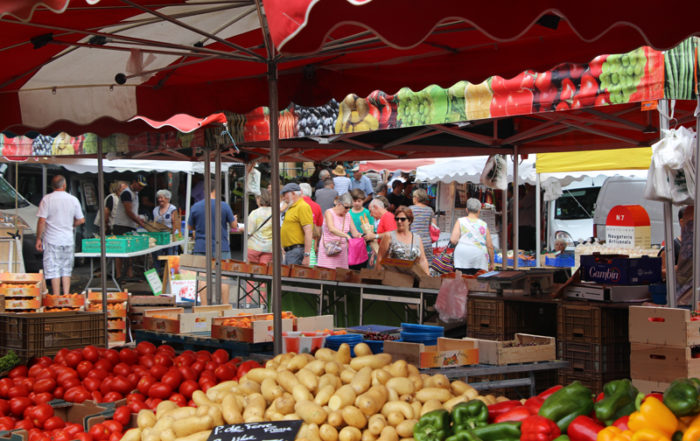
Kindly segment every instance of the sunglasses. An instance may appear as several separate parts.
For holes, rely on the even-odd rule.
[[[408,218],[406,217],[395,217],[395,220],[400,222],[407,221],[408,221]]]

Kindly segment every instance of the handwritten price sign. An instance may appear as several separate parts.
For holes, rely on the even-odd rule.
[[[213,429],[207,441],[294,441],[301,426],[302,420],[292,420],[290,421],[282,421],[238,424],[218,426]]]

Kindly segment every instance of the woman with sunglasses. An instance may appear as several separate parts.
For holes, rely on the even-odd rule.
[[[353,222],[349,211],[353,206],[353,202],[350,193],[346,192],[336,198],[334,207],[326,210],[324,214],[324,222],[322,228],[322,234],[318,254],[317,266],[328,268],[348,268],[348,249],[347,240],[353,237],[361,237]],[[328,250],[336,248],[336,244],[340,250],[338,253],[329,255]]]
[[[382,237],[379,248],[377,268],[381,268],[381,262],[386,258],[393,258],[416,261],[425,274],[429,274],[429,270],[423,244],[419,235],[411,232],[410,227],[413,220],[413,214],[411,209],[405,206],[399,206],[394,213],[397,229]],[[410,268],[404,271],[411,272]]]

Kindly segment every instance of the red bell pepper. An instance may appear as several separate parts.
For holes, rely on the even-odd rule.
[[[521,441],[551,441],[558,437],[561,433],[557,424],[547,418],[537,415],[531,415],[522,421],[521,428]]]
[[[513,409],[505,413],[501,414],[494,418],[493,422],[496,423],[512,421],[522,421],[534,414],[530,410],[530,409],[524,406],[520,406]]]
[[[561,385],[556,385],[549,388],[537,395],[538,397],[543,399],[544,400],[545,400],[555,392],[564,387]]]
[[[540,408],[544,402],[545,400],[542,398],[538,396],[534,396],[529,398],[525,401],[524,405],[533,415],[538,414]]]
[[[596,441],[598,433],[605,428],[593,419],[584,415],[580,415],[573,420],[568,426],[567,433],[571,441]]]
[[[625,415],[613,422],[613,426],[617,427],[623,431],[628,430],[629,430],[628,423],[629,419],[629,415]]]
[[[488,406],[489,417],[489,421],[492,422],[496,419],[495,418],[516,408],[522,407],[522,403],[517,400],[511,400],[493,404]]]

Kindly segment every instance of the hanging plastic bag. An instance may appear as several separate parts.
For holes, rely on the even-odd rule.
[[[364,263],[368,260],[368,256],[366,244],[364,239],[360,237],[361,238],[352,238],[348,240],[348,265],[356,265]]]
[[[442,284],[437,297],[435,308],[439,314],[440,320],[446,323],[465,320],[466,315],[466,311],[468,291],[466,281],[459,272],[453,277],[447,277],[443,278]]]
[[[672,197],[671,193],[672,185],[671,181],[672,177],[667,168],[659,164],[656,157],[652,156],[645,186],[644,195],[645,198],[650,200],[665,201],[671,201]]]
[[[488,159],[480,178],[481,183],[490,188],[506,190],[507,186],[507,164],[505,158],[501,155],[491,155]]]
[[[440,234],[440,228],[436,225],[431,222],[429,225],[429,230],[431,241],[432,242],[436,242],[439,240]]]

